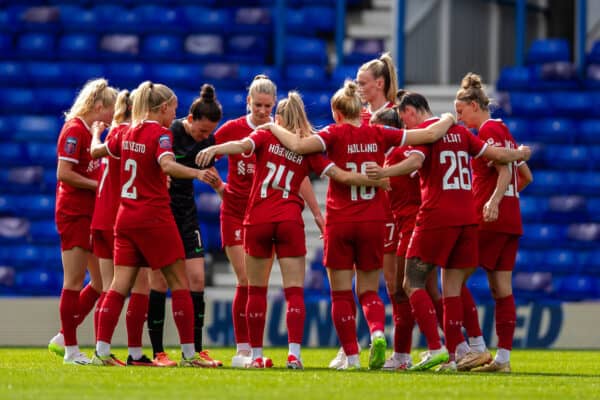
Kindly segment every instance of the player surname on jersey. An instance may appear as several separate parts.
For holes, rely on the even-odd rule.
[[[458,134],[451,133],[447,133],[443,138],[443,142],[448,143],[460,143],[461,141],[461,136]]]
[[[285,158],[288,160],[293,162],[297,164],[302,164],[303,156],[289,150],[284,147],[277,144],[270,144],[268,151],[274,154]]]
[[[129,150],[133,152],[140,153],[145,153],[145,144],[143,144],[135,142],[128,141],[124,141],[123,140],[122,145],[123,150]]]
[[[378,147],[377,143],[369,143],[365,144],[361,143],[357,143],[359,144],[348,144],[348,154],[361,153],[375,153],[378,151]]]

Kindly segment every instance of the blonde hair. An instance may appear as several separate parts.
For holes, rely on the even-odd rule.
[[[386,52],[377,59],[372,60],[365,63],[359,68],[359,72],[365,71],[369,71],[373,76],[376,79],[383,77],[384,81],[384,92],[387,100],[391,102],[395,102],[398,85],[396,69],[392,59],[390,53]]]
[[[151,81],[145,81],[139,85],[132,95],[132,121],[134,126],[140,123],[147,117],[149,113],[157,110],[162,104],[171,102],[176,97],[173,91],[165,85],[152,83]]]
[[[117,94],[117,90],[109,86],[107,80],[100,78],[101,79],[90,80],[83,86],[70,110],[64,114],[67,121],[74,118],[83,116],[92,111],[97,102],[101,102],[103,107],[106,108],[115,104]]]
[[[271,95],[275,102],[277,95],[277,89],[275,84],[265,75],[261,74],[255,76],[248,90],[248,94],[252,97],[255,94],[261,93]]]
[[[118,125],[131,119],[132,109],[132,104],[129,90],[121,90],[118,94],[115,105],[115,111],[113,117],[112,126],[114,127]]]
[[[281,125],[291,132],[296,133],[300,131],[301,136],[305,136],[311,134],[314,130],[306,115],[304,104],[300,94],[295,91],[290,91],[287,98],[280,100],[275,113],[281,117]]]
[[[346,80],[343,87],[337,90],[331,99],[331,108],[338,111],[347,119],[355,119],[359,118],[362,107],[362,103],[358,93],[358,87],[356,83],[350,80]]]
[[[481,77],[477,74],[468,72],[462,80],[461,85],[461,89],[459,89],[456,95],[456,100],[469,103],[472,102],[476,102],[483,111],[488,111],[491,100],[490,99],[485,92]]]

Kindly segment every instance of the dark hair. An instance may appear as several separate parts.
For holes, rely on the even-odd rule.
[[[387,108],[376,113],[371,117],[370,122],[372,124],[377,124],[391,126],[399,129],[403,127],[403,123],[398,114],[395,108]]]
[[[430,114],[431,112],[427,99],[422,95],[418,93],[410,92],[403,90],[398,90],[397,95],[398,102],[397,106],[399,110],[404,111],[407,106],[412,106],[418,111],[424,112]]]
[[[189,110],[189,114],[192,115],[192,120],[198,120],[205,118],[213,122],[217,122],[221,120],[222,116],[222,109],[221,105],[217,99],[214,86],[207,84],[203,84],[200,92],[200,96],[194,100]]]

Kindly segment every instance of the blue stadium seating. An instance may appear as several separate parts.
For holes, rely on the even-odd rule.
[[[12,140],[13,139],[14,131],[13,126],[14,122],[13,118],[9,116],[5,116],[0,114],[0,136],[3,140],[8,142]]]
[[[17,53],[20,58],[27,59],[51,59],[55,57],[56,40],[54,34],[42,33],[26,33],[18,37],[17,46]]]
[[[600,64],[589,64],[586,69],[586,75],[585,86],[591,89],[600,89]]]
[[[77,93],[73,89],[59,88],[42,88],[34,90],[35,101],[39,110],[45,114],[60,115],[69,110],[74,101]],[[53,139],[56,139],[60,130],[60,124],[58,130],[52,134],[54,134]]]
[[[557,224],[528,224],[524,226],[524,234],[521,240],[521,244],[529,248],[548,248],[553,247],[560,243],[565,242],[567,233],[566,229],[563,225]]]
[[[135,13],[124,7],[114,3],[112,4],[96,4],[91,10],[95,16],[103,32],[108,33],[115,32],[122,33],[137,32],[136,26],[139,22]]]
[[[338,66],[333,70],[332,75],[332,88],[338,88],[342,86],[345,80],[349,79],[354,80],[360,65],[345,65],[341,66]]]
[[[14,52],[14,48],[13,39],[12,35],[8,34],[0,34],[0,51],[3,56],[3,58],[9,58],[13,56]]]
[[[198,220],[205,222],[212,222],[216,223],[219,221],[221,198],[213,191],[207,192],[199,193],[196,197],[196,204],[198,211]]]
[[[579,125],[577,141],[582,144],[586,143],[593,144],[600,144],[600,119],[586,119],[581,121],[580,121]]]
[[[564,223],[584,221],[589,217],[585,196],[567,195],[565,196],[553,196],[547,199],[547,205],[545,209],[540,209],[539,213],[547,222],[557,222]]]
[[[8,216],[2,216],[0,219],[0,246],[12,246],[24,243],[27,239],[30,223],[27,219]],[[0,266],[9,257],[3,255],[1,250],[6,247],[0,247]],[[0,203],[2,198],[0,195]]]
[[[194,89],[198,88],[201,75],[201,67],[193,64],[151,64],[150,67],[148,79],[168,85],[168,86],[179,87],[190,89]]]
[[[180,13],[182,21],[189,33],[227,33],[227,31],[232,24],[232,17],[227,9],[216,9],[188,5],[179,8],[178,12]]]
[[[155,4],[147,4],[136,7],[132,10],[134,14],[136,14],[140,24],[141,31],[156,33],[180,33],[184,31],[185,25],[177,9],[171,7],[167,7]]]
[[[59,11],[61,27],[68,32],[98,32],[104,27],[105,21],[103,20],[99,20],[96,10],[82,7],[75,5],[67,5],[63,4],[58,7]]]
[[[310,119],[325,118],[331,116],[330,97],[330,92],[311,92],[307,91],[302,93],[304,103],[305,103],[306,112]]]
[[[60,243],[59,237],[54,220],[43,220],[39,221],[35,221],[31,222],[30,230],[29,230],[33,243],[37,244],[41,244],[56,245]]]
[[[598,291],[598,282],[595,278],[585,275],[566,276],[562,279],[553,279],[553,283],[556,287],[556,296],[564,300],[579,301],[595,297]]]
[[[574,142],[577,134],[577,127],[573,119],[561,118],[542,118],[532,123],[533,134],[536,141],[540,141],[546,143],[570,143]]]
[[[64,86],[70,84],[70,78],[66,72],[62,64],[58,63],[44,62],[31,62],[25,64],[26,71],[31,83],[37,86],[51,86],[49,85]]]
[[[161,60],[166,61],[181,61],[183,50],[183,43],[180,36],[161,34],[157,34],[155,35],[150,35],[146,36],[142,43],[142,47],[141,56],[148,61],[157,61]]]
[[[271,21],[271,12],[269,8],[255,7],[242,7],[233,9],[232,23],[228,28],[234,33],[245,33],[266,34],[273,31],[273,27]]]
[[[549,272],[556,274],[569,274],[576,273],[578,268],[577,254],[568,249],[554,249],[543,252],[544,257],[542,262]]]
[[[381,54],[385,52],[385,46],[383,40],[379,39],[353,39],[350,43],[349,49],[344,56],[345,62],[352,64],[361,64],[373,59],[378,58]]]
[[[291,87],[303,87],[306,89],[321,89],[326,78],[326,73],[325,68],[319,65],[292,64],[287,66],[285,69],[285,76],[288,80],[287,84]]]
[[[92,34],[73,33],[62,36],[59,41],[58,50],[61,59],[66,60],[96,60],[98,57],[99,41],[97,36]]]
[[[130,62],[126,63],[110,63],[106,64],[106,76],[110,83],[110,84],[115,85],[123,89],[129,89],[131,90],[138,86],[141,82],[148,79],[148,68],[146,64],[138,62]]]
[[[61,292],[62,284],[61,274],[38,267],[22,271],[18,270],[15,279],[15,288],[20,294],[27,295],[35,294],[38,295],[54,295]]]
[[[532,196],[526,195],[522,195],[520,198],[520,208],[523,222],[538,222],[542,215],[544,215],[547,211],[549,206],[548,203],[548,199],[545,197]]]
[[[50,195],[39,195],[31,195],[17,196],[17,205],[19,214],[27,218],[34,219],[41,219],[45,218],[50,220],[53,224],[55,205],[55,197]]]
[[[532,138],[532,135],[530,125],[530,120],[523,118],[515,118],[509,117],[503,119],[503,121],[517,142],[527,141],[528,139]]]
[[[549,98],[545,93],[533,93],[515,92],[510,94],[511,110],[511,115],[518,117],[529,117],[534,116],[539,117],[552,115],[553,112]]]
[[[298,63],[308,64],[313,63],[322,65],[327,63],[327,50],[325,41],[321,39],[308,37],[294,36],[286,36],[285,56],[286,62],[291,64]]]
[[[33,167],[29,166],[27,167],[20,167],[2,168],[0,171],[0,185],[4,193],[17,193],[21,194],[26,193],[36,193],[40,191],[42,185],[43,169],[42,167]]]
[[[47,7],[39,4],[35,4],[30,7],[26,6],[20,6],[12,7],[13,21],[17,21],[23,31],[32,32],[49,32],[53,33],[58,31],[60,27],[58,9],[54,7]]]
[[[571,55],[568,41],[564,39],[538,39],[531,44],[526,57],[527,64],[540,64],[558,61],[571,61]]]
[[[593,111],[593,98],[591,94],[583,92],[565,92],[559,91],[551,94],[551,102],[555,116],[562,116],[570,118],[582,118],[589,117]]]
[[[19,143],[3,143],[0,147],[0,166],[6,167],[17,166],[23,166],[29,164],[29,159],[26,151],[23,145]]]
[[[47,168],[43,171],[42,184],[42,191],[45,193],[55,193],[57,184],[57,174],[55,169]]]
[[[600,224],[594,223],[571,223],[567,228],[566,233],[572,247],[579,248],[598,248],[600,245]]]
[[[201,234],[205,250],[210,251],[220,250],[222,246],[221,243],[220,227],[219,223],[199,221]]]
[[[307,29],[314,29],[319,34],[330,34],[334,31],[335,25],[334,21],[336,17],[334,8],[330,6],[327,6],[326,2],[317,3],[313,6],[308,5],[303,7],[306,19],[305,20]]]
[[[241,65],[237,68],[238,72],[238,78],[241,86],[247,87],[251,82],[256,75],[261,74],[268,76],[277,86],[281,85],[282,77],[279,70],[273,66],[263,65]]]
[[[225,52],[225,47],[222,36],[213,34],[194,34],[196,35],[191,35],[186,38],[184,46],[186,59],[193,61],[219,61],[222,59]]]
[[[600,41],[595,41],[590,52],[587,56],[587,63],[590,64],[600,64]]]
[[[600,196],[600,171],[595,171],[591,171],[581,172],[570,178],[571,184],[576,183],[573,188],[574,193],[583,195],[592,196]]]
[[[580,169],[589,168],[591,161],[591,153],[588,147],[581,145],[567,146],[569,145],[547,145],[544,152],[545,164],[547,167],[560,166],[564,166],[564,168],[573,169]]]
[[[267,58],[268,44],[264,37],[253,35],[236,35],[230,37],[227,41],[226,47],[227,59],[232,62],[236,62],[248,64],[264,64]]]
[[[110,60],[121,61],[135,60],[139,57],[140,51],[140,38],[138,35],[130,33],[115,33],[102,36],[99,43],[100,53],[103,60]]]
[[[44,142],[54,144],[58,138],[58,135],[61,129],[62,123],[58,118],[51,116],[44,116],[24,115],[15,117],[14,128],[16,132],[15,136],[15,140],[26,142],[29,141],[33,141]],[[50,92],[49,95],[53,95]]]
[[[40,165],[42,166],[56,168],[57,162],[57,156],[56,143],[46,143],[32,142],[26,144],[26,147],[29,160],[33,165]]]
[[[29,78],[26,72],[26,70],[23,64],[19,62],[9,61],[0,61],[0,85],[5,86],[27,86],[29,83]]]
[[[522,66],[516,66],[512,67],[505,67],[501,70],[499,79],[496,86],[498,91],[515,91],[526,90],[529,88],[530,78],[531,80],[530,72],[530,68]]]
[[[17,113],[36,112],[37,105],[34,101],[34,96],[31,89],[15,88],[9,89],[0,89],[0,97],[2,100],[2,111],[6,113]]]

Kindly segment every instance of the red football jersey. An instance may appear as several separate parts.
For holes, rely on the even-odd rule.
[[[390,178],[390,182],[391,190],[386,192],[392,212],[395,218],[416,214],[421,203],[421,195],[418,174],[414,173],[413,174],[396,176]],[[411,146],[405,146],[401,147],[395,147],[387,154],[384,166],[390,166],[401,162],[407,158],[410,154]]]
[[[270,131],[260,130],[251,134],[249,138],[253,144],[257,162],[255,177],[250,195],[250,200],[246,214],[244,224],[248,225],[292,220],[303,224],[301,213],[304,207],[304,200],[299,193],[300,186],[305,177],[312,171],[321,175],[334,165],[321,154],[300,155],[285,148]]]
[[[373,115],[380,111],[388,108],[392,108],[395,104],[392,102],[388,102],[383,105],[383,106],[376,110],[372,112],[370,110],[368,107],[363,107],[360,114],[361,122],[364,125],[368,125],[370,124],[370,120],[372,116]]]
[[[379,125],[373,126],[364,125],[357,127],[347,124],[332,124],[318,134],[329,157],[338,167],[352,172],[365,173],[368,164],[374,162],[383,166],[386,151],[393,146],[402,146],[405,140],[404,131]],[[384,194],[378,188],[362,186],[348,186],[330,179],[326,205],[327,214],[326,222],[386,221],[385,202]]]
[[[412,151],[420,152],[424,157],[423,167],[419,170],[422,203],[417,216],[415,230],[435,229],[436,228],[477,224],[471,179],[470,164],[470,157],[480,157],[487,145],[462,126],[453,125],[443,138],[432,144],[423,146],[415,146]]]
[[[109,155],[101,159],[100,178],[96,193],[96,199],[91,228],[102,230],[113,229],[120,200],[120,193],[121,189],[120,182],[120,158],[112,156],[109,150]],[[109,131],[105,140],[105,145],[108,150],[108,143],[112,141],[120,142],[124,133],[131,126],[127,123],[122,123]]]
[[[237,154],[228,156],[228,170],[227,185],[224,191],[221,208],[221,213],[238,217],[240,219],[244,217],[255,171],[256,165],[256,156],[253,152],[252,154]],[[220,144],[231,141],[241,140],[247,137],[256,127],[251,121],[249,114],[227,122],[215,132],[215,138],[216,144]]]
[[[493,222],[483,222],[483,206],[488,201],[495,189],[498,175],[493,163],[483,157],[472,161],[473,177],[473,190],[477,215],[480,225],[480,229],[519,235],[523,233],[519,200],[517,162],[507,164],[511,174],[511,182],[499,205],[499,218]],[[480,128],[478,135],[481,140],[492,146],[516,149],[517,145],[505,124],[500,120],[486,120]]]
[[[167,187],[167,179],[160,166],[159,162],[162,157],[169,154],[174,156],[172,149],[172,135],[170,131],[155,121],[146,121],[128,129],[122,136],[122,141],[108,141],[108,150],[113,156],[120,157],[120,179],[121,185],[119,206],[116,219],[116,229],[134,229],[167,225],[175,223],[170,206],[170,198]]]
[[[66,121],[60,133],[57,146],[58,159],[70,162],[75,164],[73,170],[77,173],[87,178],[97,180],[100,164],[100,160],[93,160],[90,155],[91,135],[90,129],[82,119],[78,118],[74,118]],[[57,183],[56,204],[56,218],[79,216],[85,215],[91,217],[94,209],[95,192],[92,190],[77,188],[60,181]]]

